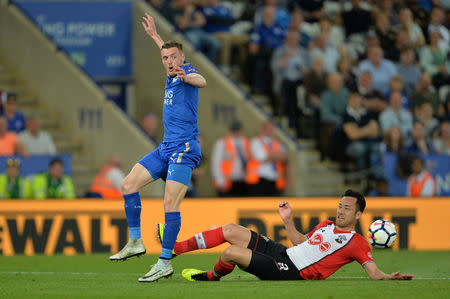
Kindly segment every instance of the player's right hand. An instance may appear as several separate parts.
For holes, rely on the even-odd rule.
[[[144,22],[143,20],[142,24],[144,28],[144,29],[148,35],[152,37],[153,36],[157,34],[156,27],[154,21],[154,19],[147,13],[145,13],[145,15],[143,18]]]
[[[290,206],[289,202],[284,200],[279,203],[279,211],[280,215],[283,220],[288,219],[290,219],[292,215],[292,210]]]

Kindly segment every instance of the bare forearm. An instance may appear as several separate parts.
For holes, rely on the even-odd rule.
[[[151,37],[158,47],[160,49],[161,49],[164,43],[164,42],[159,35],[160,34],[155,34],[151,36]]]
[[[191,76],[187,76],[184,78],[184,82],[191,85],[199,88],[203,88],[206,87],[207,84],[205,79],[200,75],[189,75]]]
[[[293,221],[291,217],[290,219],[283,220],[289,238],[293,244],[293,245],[297,245],[302,243],[307,240],[306,236],[297,231],[297,229],[296,229]]]

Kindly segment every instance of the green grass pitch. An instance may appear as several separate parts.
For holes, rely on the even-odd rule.
[[[110,262],[107,255],[49,256],[18,256],[10,257],[0,256],[0,298],[41,298],[110,297],[185,298],[276,298],[280,299],[291,298],[450,298],[450,251],[427,252],[374,250],[373,255],[381,269],[389,273],[398,270],[416,275],[416,279],[412,281],[369,281],[360,265],[355,262],[345,266],[325,281],[262,281],[238,269],[219,282],[188,282],[181,277],[182,268],[190,268],[211,269],[219,255],[205,254],[189,254],[177,257],[173,261],[175,273],[170,279],[162,279],[155,283],[140,283],[136,280],[148,270],[157,257],[148,255],[140,258],[134,258],[124,262]]]

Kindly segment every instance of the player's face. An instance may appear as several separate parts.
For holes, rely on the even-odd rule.
[[[336,220],[336,224],[340,227],[344,227],[353,226],[356,224],[356,220],[360,217],[361,213],[359,210],[357,213],[357,199],[353,197],[344,196],[341,200],[338,207],[337,211]]]
[[[166,49],[162,49],[161,52],[161,56],[163,64],[164,65],[169,76],[174,76],[175,74],[176,67],[177,67],[181,66],[184,62],[185,58],[184,54],[177,48],[175,47],[171,47],[173,48]]]

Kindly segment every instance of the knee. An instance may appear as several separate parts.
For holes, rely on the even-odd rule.
[[[229,223],[223,226],[222,225],[222,230],[225,240],[227,240],[231,239],[236,231],[237,231],[238,225],[234,223]]]
[[[129,194],[133,193],[138,192],[137,188],[136,187],[134,183],[133,185],[133,182],[126,178],[125,178],[121,184],[121,193],[124,194]]]
[[[234,261],[237,255],[237,253],[238,247],[234,245],[231,245],[223,252],[222,257],[223,260],[228,262],[233,261]]]

